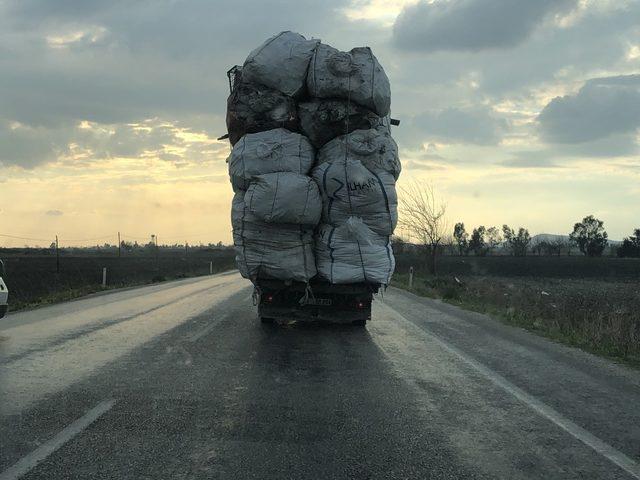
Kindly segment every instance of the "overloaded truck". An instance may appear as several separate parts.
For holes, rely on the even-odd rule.
[[[271,37],[249,54],[244,64],[228,70],[230,95],[227,101],[227,136],[233,146],[227,161],[234,195],[231,214],[237,265],[242,276],[252,281],[260,319],[264,322],[279,320],[322,320],[363,325],[370,319],[373,294],[388,285],[395,266],[390,239],[397,222],[397,199],[395,185],[401,170],[397,146],[391,135],[391,126],[399,123],[390,118],[390,87],[388,77],[369,47],[361,47],[342,52],[318,40],[287,31]]]

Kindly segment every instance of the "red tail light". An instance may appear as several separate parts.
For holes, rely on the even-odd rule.
[[[364,302],[359,301],[358,303],[357,301],[357,308],[360,308],[361,309],[365,307],[365,306]]]
[[[265,301],[270,303],[271,302],[273,301],[273,295],[270,294],[265,297]]]

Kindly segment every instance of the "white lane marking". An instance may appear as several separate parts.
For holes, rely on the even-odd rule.
[[[640,480],[640,465],[632,459],[626,455],[600,439],[562,415],[551,407],[542,402],[510,382],[504,377],[490,369],[431,332],[421,328],[425,335],[430,337],[443,348],[453,354],[490,380],[493,383],[512,395],[542,416],[546,418],[586,445],[624,470],[635,478]],[[380,305],[389,310],[391,314],[403,321],[413,323],[386,303]]]
[[[74,437],[83,431],[100,417],[114,406],[115,400],[112,399],[103,401],[90,410],[84,415],[66,427],[55,436],[24,457],[12,466],[0,474],[0,480],[15,480],[21,477],[33,469],[36,465],[49,456]]]
[[[99,368],[178,326],[211,309],[247,286],[244,282],[229,282],[224,290],[205,290],[199,295],[181,299],[160,309],[85,335],[57,344],[46,350],[38,351],[0,366],[0,415],[10,415],[19,413],[46,395],[60,391],[72,384],[87,378]]]
[[[201,338],[209,334],[215,327],[219,326],[220,322],[225,319],[228,315],[223,315],[220,317],[215,319],[211,319],[207,326],[206,326],[199,331],[193,333],[187,337],[187,341],[191,343],[195,343],[197,341]]]

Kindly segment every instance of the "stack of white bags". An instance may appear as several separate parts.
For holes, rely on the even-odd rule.
[[[343,52],[292,32],[281,32],[250,53],[237,77],[227,104],[227,124],[233,148],[228,160],[230,178],[235,194],[232,207],[232,222],[237,264],[242,275],[255,282],[259,277],[307,282],[316,275],[334,284],[365,282],[384,285],[388,284],[395,265],[390,239],[397,222],[397,200],[395,184],[401,170],[396,143],[391,137],[389,124],[390,88],[386,74],[368,47]]]

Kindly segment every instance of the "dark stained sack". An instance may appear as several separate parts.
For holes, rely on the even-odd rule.
[[[370,129],[382,124],[383,120],[371,111],[355,103],[349,103],[345,100],[316,98],[298,104],[298,113],[301,132],[306,135],[315,147],[319,148],[336,137],[360,129]]]
[[[298,121],[295,102],[292,98],[276,90],[257,84],[246,83],[240,80],[235,86],[227,101],[227,109],[226,122],[231,144],[235,145],[244,134],[251,133],[256,133],[280,127],[293,131],[298,131]]]

